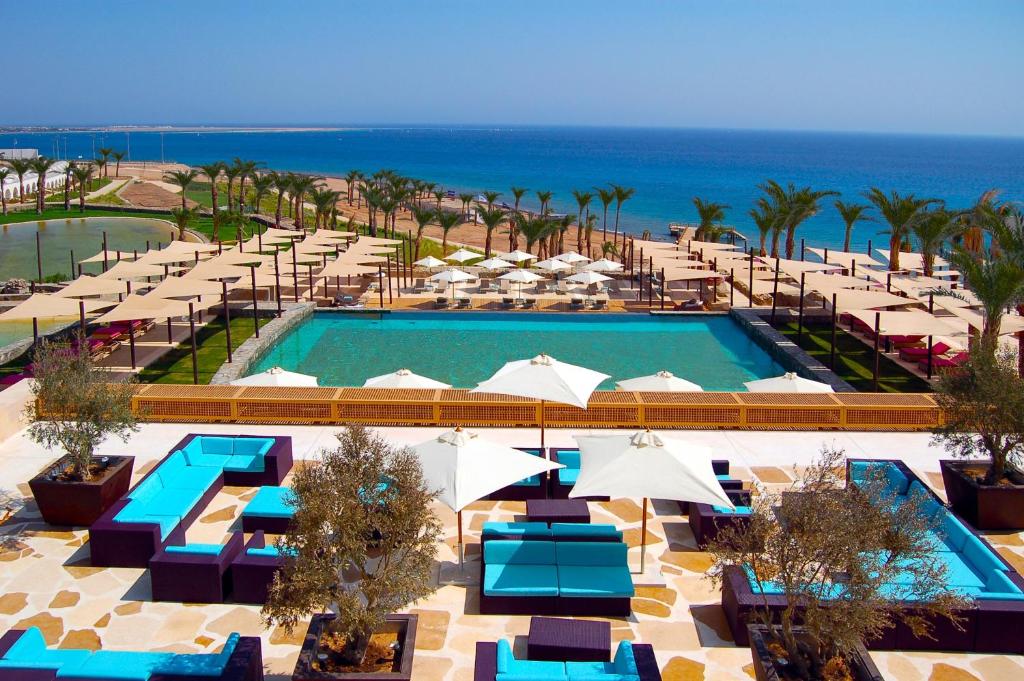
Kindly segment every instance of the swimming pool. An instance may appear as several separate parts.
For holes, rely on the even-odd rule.
[[[615,381],[665,370],[703,386],[705,390],[743,391],[743,382],[781,374],[783,369],[726,315],[654,316],[634,314],[602,314],[398,312],[383,314],[317,313],[280,339],[249,372],[254,374],[275,366],[319,377],[321,386],[361,386],[366,379],[402,368],[467,389],[490,377],[506,361],[529,358],[543,352],[558,359],[612,375],[599,389],[614,389]]]

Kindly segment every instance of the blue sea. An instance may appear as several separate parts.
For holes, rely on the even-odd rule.
[[[844,200],[862,200],[861,193],[872,186],[944,199],[953,207],[968,206],[987,188],[1001,188],[1006,199],[1024,200],[1024,138],[1004,138],[761,131],[608,128],[366,127],[325,131],[131,132],[130,153],[133,160],[172,160],[192,164],[236,157],[261,161],[275,169],[341,175],[353,168],[367,171],[388,168],[462,191],[499,190],[511,202],[509,187],[516,184],[532,190],[527,207],[537,207],[532,191],[553,190],[555,211],[576,212],[571,190],[615,183],[637,189],[634,197],[623,205],[621,225],[632,233],[667,234],[668,222],[694,220],[693,196],[730,204],[726,219],[753,240],[757,233],[747,213],[759,192],[757,185],[768,179],[839,191]],[[72,133],[0,134],[0,147],[35,147],[46,153],[89,158],[100,146],[128,149],[128,133]],[[806,222],[800,233],[809,243],[837,247],[842,242],[842,224],[829,200],[819,215]],[[880,225],[862,223],[855,232],[855,247],[863,248],[869,238],[881,244]]]

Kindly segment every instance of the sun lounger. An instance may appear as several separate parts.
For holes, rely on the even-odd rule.
[[[925,336],[921,335],[890,335],[885,337],[892,346],[896,348],[915,347],[922,347]]]
[[[530,298],[523,300],[522,305],[523,309],[536,309],[536,303],[537,303],[536,299]]]
[[[443,297],[437,297],[434,304],[434,309],[446,309],[450,306],[449,302],[447,298],[442,296]]]
[[[456,307],[459,309],[470,309],[472,305],[470,298],[466,297],[461,297],[456,299]]]
[[[607,310],[607,301],[602,298],[598,298],[593,301],[592,309],[597,310]]]
[[[926,359],[929,353],[927,347],[906,347],[900,349],[899,353],[900,359],[909,362],[916,362],[922,359]],[[941,341],[933,344],[931,352],[934,358],[943,355],[951,349],[949,345]]]
[[[570,310],[581,310],[585,309],[585,302],[583,298],[579,297],[573,297],[570,301]]]
[[[968,353],[961,352],[951,357],[933,357],[931,363],[931,367],[933,371],[946,370],[961,366],[967,361],[969,357]],[[918,361],[918,368],[923,371],[928,371],[928,360],[926,355],[925,359]]]
[[[556,285],[556,293],[566,295],[564,294],[569,294],[570,290],[569,284],[563,280],[559,280]]]
[[[501,307],[504,309],[513,309],[515,306],[515,302],[513,298],[503,297],[501,303]]]

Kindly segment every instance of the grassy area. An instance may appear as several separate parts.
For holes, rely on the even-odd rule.
[[[873,348],[840,329],[837,333],[835,372],[859,391],[870,392],[874,390],[872,380],[874,361]],[[879,391],[892,393],[913,392],[931,392],[931,387],[926,381],[914,375],[883,355],[879,363]],[[830,354],[831,330],[829,326],[814,326],[809,329],[805,327],[799,346],[828,367]],[[795,321],[775,327],[791,340],[796,341],[797,325]]]
[[[34,210],[11,212],[7,215],[0,215],[0,225],[27,222],[34,222],[55,219],[77,218],[84,217],[132,217],[160,219],[170,221],[170,217],[167,213],[155,212],[126,212],[110,209],[91,208],[87,206],[84,212],[80,212],[77,205],[72,205],[71,210],[65,211],[62,206],[52,206],[48,204],[41,215],[36,215]],[[212,238],[213,226],[212,218],[203,217],[193,224],[192,229],[203,234],[208,238]],[[107,197],[102,197],[105,201]]]
[[[222,319],[218,317],[197,331],[197,364],[200,384],[208,384],[227,358],[225,326]],[[193,380],[191,350],[189,343],[185,341],[154,364],[142,370],[138,376],[140,383],[160,383],[191,384]],[[236,317],[231,319],[231,334],[232,348],[236,349],[253,334],[253,321],[251,317]],[[261,327],[271,320],[267,318],[260,318]]]
[[[101,178],[90,181],[86,194],[93,192],[108,186],[115,181],[114,178]],[[46,203],[63,203],[64,197],[63,188],[49,191],[46,198]],[[76,201],[79,195],[77,187],[68,193],[72,201]]]

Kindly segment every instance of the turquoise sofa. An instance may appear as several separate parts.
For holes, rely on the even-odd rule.
[[[294,496],[290,488],[279,486],[264,486],[259,488],[255,496],[248,502],[241,515],[242,527],[244,532],[251,533],[261,530],[267,533],[276,534],[282,534],[286,532],[295,512]]]
[[[58,678],[133,681],[165,680],[183,678],[235,679],[239,681],[257,681],[263,678],[260,639],[230,634],[220,653],[212,654],[190,654],[120,651],[61,649],[48,648],[39,629],[32,627],[26,630],[10,630],[0,640],[0,680],[13,679],[28,676],[41,679],[40,674],[50,671]]]
[[[481,614],[548,614],[624,616],[630,614],[630,602],[634,589],[627,561],[628,548],[624,542],[604,541],[494,540],[484,541],[480,598]]]
[[[623,533],[611,524],[563,523],[548,523],[536,521],[516,522],[506,522],[488,521],[483,524],[482,537],[484,541],[492,539],[530,539],[572,541],[609,541],[622,542]]]
[[[659,667],[653,648],[648,644],[620,641],[611,662],[547,661],[516,659],[511,646],[505,639],[494,642],[477,642],[473,681],[662,681]],[[566,641],[567,647],[571,647],[571,641]]]

